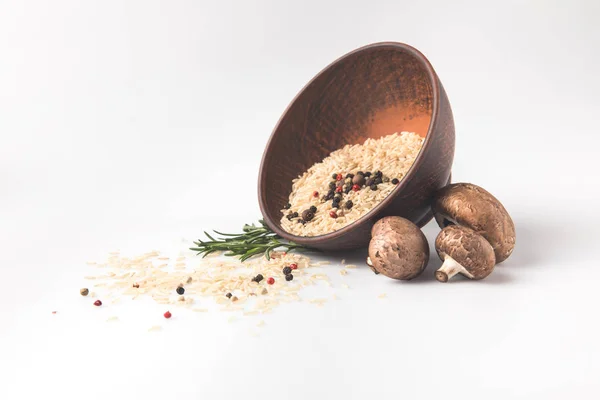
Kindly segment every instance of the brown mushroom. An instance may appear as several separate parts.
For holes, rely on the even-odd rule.
[[[446,282],[455,275],[459,273],[471,279],[477,280],[485,278],[493,271],[496,261],[494,251],[490,243],[483,237],[470,228],[454,225],[450,225],[442,230],[437,237],[435,244],[436,250],[440,258],[444,261],[441,267],[436,271],[435,276],[438,281],[442,282]]]
[[[432,208],[436,221],[441,228],[454,224],[465,226],[472,229],[486,239],[493,247],[497,264],[510,257],[515,245],[515,228],[512,219],[501,203],[492,195],[481,187],[467,183],[458,183],[446,186],[436,193],[433,201]]]
[[[369,255],[367,263],[375,273],[380,273],[393,279],[408,280],[415,278],[425,269],[429,259],[429,248],[427,240],[419,228],[409,220],[399,217],[384,217],[375,224],[372,230],[372,238],[369,245]]]

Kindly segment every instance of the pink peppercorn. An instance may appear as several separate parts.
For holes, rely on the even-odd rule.
[[[352,190],[356,192],[360,190],[360,186],[358,184],[354,184],[352,187]]]
[[[273,285],[275,283],[275,279],[273,277],[269,277],[267,280],[267,282],[269,285]]]
[[[93,304],[96,306],[101,306],[102,304],[102,302],[100,300],[96,300]]]
[[[298,265],[296,263],[292,263],[291,265],[290,263],[290,267],[292,270],[296,270],[298,267]]]
[[[337,213],[334,211],[330,211],[329,216],[330,214],[330,217],[335,219],[336,218],[338,217]]]
[[[313,193],[313,197],[318,198],[319,194],[319,193],[318,191],[314,191]]]
[[[171,315],[170,311],[168,311],[164,313],[164,317],[167,319],[168,319],[172,317],[172,313]]]

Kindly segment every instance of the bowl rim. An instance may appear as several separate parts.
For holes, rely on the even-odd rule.
[[[431,145],[433,128],[438,116],[440,97],[440,84],[436,74],[430,62],[419,50],[405,43],[389,41],[370,44],[360,47],[345,54],[330,63],[319,72],[302,87],[286,107],[273,129],[264,149],[259,169],[258,191],[259,205],[264,221],[276,234],[289,241],[310,247],[338,238],[368,222],[372,217],[387,207],[404,188],[411,179],[422,162],[425,154]],[[298,236],[285,231],[272,221],[268,214],[266,205],[262,194],[265,189],[265,174],[263,173],[270,149],[273,144],[274,137],[286,115],[299,98],[311,84],[336,65],[347,58],[365,50],[370,50],[375,48],[389,48],[398,49],[410,53],[424,68],[428,78],[432,85],[433,96],[431,117],[423,145],[416,158],[405,176],[389,195],[368,212],[357,220],[335,231],[317,236]]]

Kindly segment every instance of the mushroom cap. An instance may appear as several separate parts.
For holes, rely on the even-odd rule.
[[[473,230],[464,226],[450,225],[442,230],[438,235],[435,242],[436,251],[441,259],[444,260],[449,256],[466,269],[469,273],[473,275],[473,279],[482,279],[489,275],[493,270],[496,263],[494,251],[490,243],[482,236]]]
[[[420,229],[409,220],[399,217],[387,217],[377,223],[374,228],[384,220],[388,220],[379,225],[379,229],[374,229],[375,234],[372,238],[369,245],[369,256],[372,269],[377,272],[394,279],[409,280],[419,275],[425,268],[429,259],[429,246],[426,238]]]
[[[446,186],[435,194],[432,209],[438,225],[443,228],[451,223],[471,228],[486,239],[493,247],[497,263],[502,262],[510,256],[514,248],[516,237],[514,224],[509,214],[500,202],[491,194],[479,186],[467,183],[459,183]]]
[[[388,216],[382,218],[375,223],[371,230],[371,236],[374,237],[382,233],[389,231],[398,231],[400,232],[407,229],[407,223],[412,223],[412,222],[404,218],[396,216]]]

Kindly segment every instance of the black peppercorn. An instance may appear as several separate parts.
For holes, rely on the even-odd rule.
[[[227,293],[226,296],[227,298],[231,298],[232,297],[232,293]]]
[[[333,173],[335,174],[332,174],[332,179],[336,180],[337,178],[337,173]]]
[[[344,192],[346,194],[347,194],[352,190],[352,186],[351,185],[347,185],[345,186],[344,187],[343,193]]]
[[[306,221],[302,219],[299,219],[298,218],[297,223],[304,225],[306,224]]]
[[[369,187],[370,186],[374,184],[374,178],[368,178],[365,183],[365,185]]]
[[[369,177],[371,176],[371,172],[368,172],[368,171],[364,173],[364,176],[368,178]]]
[[[284,275],[290,274],[292,270],[291,267],[287,266],[285,267],[284,267],[282,271]]]
[[[284,208],[286,209],[290,209],[291,208],[291,204],[289,203],[287,203]]]
[[[347,178],[351,179],[355,176],[353,175],[355,174],[349,173],[346,175],[346,179],[349,179]]]
[[[298,212],[295,212],[292,214],[292,218],[297,218],[299,216]]]
[[[381,184],[382,182],[382,181],[381,177],[376,177],[374,180],[373,184]]]
[[[314,214],[310,209],[308,210],[303,211],[302,215],[302,219],[305,221],[309,221],[313,219],[314,218]]]
[[[376,184],[372,184],[370,187],[371,190],[375,191],[377,190],[377,186]]]
[[[399,182],[400,181],[396,178],[393,178],[391,182],[395,185],[397,185]]]
[[[359,186],[361,186],[365,183],[365,179],[364,175],[360,174],[355,175],[352,181],[354,185],[355,184]]]
[[[286,281],[290,281],[293,280],[293,275],[290,273],[286,274],[285,277]]]
[[[348,209],[351,209],[353,206],[353,202],[350,200],[349,200],[345,203],[345,207]]]
[[[265,278],[263,276],[262,274],[259,274],[257,275],[251,280],[258,283]]]
[[[184,294],[185,290],[182,286],[178,286],[176,290],[177,294],[182,295]]]
[[[383,175],[383,173],[382,172],[378,170],[378,171],[375,172],[375,177],[382,177]]]
[[[313,206],[311,206],[310,209],[311,212],[316,213],[317,211],[317,207]]]
[[[355,174],[358,175],[363,175],[364,177],[364,172],[363,171],[359,171]]]
[[[330,182],[329,185],[329,189],[334,190],[335,190],[336,186],[336,183],[334,182]]]

